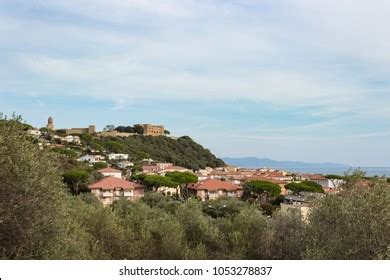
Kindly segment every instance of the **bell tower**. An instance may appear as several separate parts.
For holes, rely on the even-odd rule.
[[[54,121],[52,117],[49,117],[48,119],[47,128],[49,131],[54,130]]]

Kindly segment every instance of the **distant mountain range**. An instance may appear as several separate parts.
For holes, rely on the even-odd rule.
[[[231,158],[227,157],[222,159],[226,164],[240,167],[251,168],[259,168],[263,167],[285,169],[295,169],[322,168],[324,169],[329,168],[350,168],[351,166],[343,164],[335,163],[310,163],[295,161],[278,161],[266,158],[247,157],[243,158]]]

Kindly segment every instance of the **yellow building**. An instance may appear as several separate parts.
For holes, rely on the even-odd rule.
[[[155,125],[149,124],[144,124],[142,125],[144,132],[143,130],[143,135],[155,136],[159,136],[164,135],[164,130],[165,132],[164,126]]]

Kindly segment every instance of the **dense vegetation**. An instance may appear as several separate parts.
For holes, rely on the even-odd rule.
[[[291,191],[295,194],[297,194],[301,192],[307,192],[320,193],[324,193],[322,186],[317,183],[309,181],[302,181],[304,182],[297,183],[293,182],[286,185],[285,188]]]
[[[193,141],[190,137],[186,136],[181,137],[176,140],[165,136],[159,136],[157,137],[136,135],[128,138],[115,138],[105,137],[103,138],[93,137],[89,135],[83,135],[82,140],[84,144],[96,150],[104,150],[116,153],[125,153],[129,154],[132,160],[140,160],[150,158],[160,161],[166,162],[170,162],[176,165],[185,167],[192,170],[196,170],[207,167],[219,167],[224,166],[224,162],[220,159],[216,158],[209,150],[204,148],[200,145]]]
[[[90,194],[71,195],[64,186],[59,170],[58,155],[48,150],[40,150],[30,140],[22,130],[20,123],[0,121],[0,259],[390,259],[390,188],[384,181],[376,182],[373,188],[361,188],[352,186],[356,178],[351,178],[350,183],[340,194],[327,196],[323,199],[316,201],[307,223],[302,221],[297,213],[282,214],[278,211],[269,219],[257,203],[233,200],[219,200],[202,203],[196,200],[180,202],[156,193],[147,193],[142,201],[134,202],[119,200],[111,207],[104,207]],[[252,190],[262,194],[266,188],[274,188],[257,183]],[[75,174],[82,180],[87,178],[81,174]]]

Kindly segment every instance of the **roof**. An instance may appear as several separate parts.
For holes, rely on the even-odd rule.
[[[99,169],[98,172],[103,173],[122,173],[122,171],[112,168],[108,167],[108,168]]]
[[[324,180],[328,179],[324,176],[320,174],[305,174],[301,176],[304,177],[310,180]]]
[[[244,187],[233,184],[229,182],[213,179],[210,179],[199,182],[199,183],[189,187],[189,188],[197,190],[204,190],[213,191],[222,190],[231,191],[242,190],[243,188]]]
[[[258,180],[259,181],[265,181],[277,184],[280,184],[285,185],[286,183],[286,181],[282,180],[274,179],[276,178],[271,178],[263,176],[251,176],[253,177],[248,177],[246,180],[247,182],[252,181]]]
[[[144,186],[137,183],[132,182],[114,177],[105,177],[105,178],[101,180],[94,184],[88,186],[89,189],[100,189],[105,190],[124,189],[129,189],[144,188]]]

